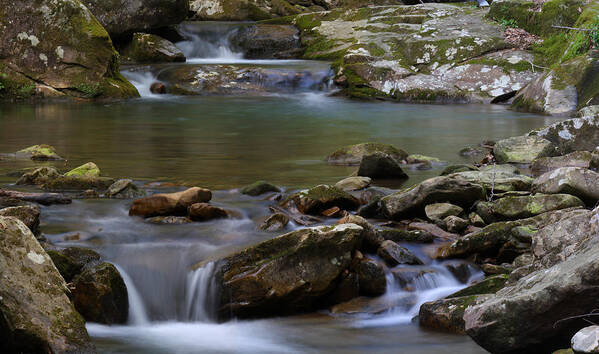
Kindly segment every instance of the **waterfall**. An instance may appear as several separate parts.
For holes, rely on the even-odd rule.
[[[146,325],[150,322],[147,313],[143,300],[136,287],[132,280],[122,267],[115,265],[122,277],[127,289],[129,306],[128,324],[133,325]]]
[[[215,301],[215,290],[214,273],[216,266],[214,262],[209,262],[204,266],[192,271],[188,274],[186,287],[185,298],[186,320],[197,322],[208,322],[214,319]]]
[[[134,85],[142,98],[164,98],[168,95],[159,94],[155,94],[150,91],[150,87],[153,83],[160,82],[156,77],[156,76],[153,72],[149,71],[124,70],[120,72],[126,78]]]
[[[206,58],[215,59],[228,60],[243,59],[243,53],[236,52],[231,48],[230,38],[235,32],[237,28],[233,23],[233,25],[218,23],[184,23],[179,26],[179,32],[187,39],[176,44],[186,57],[188,62],[194,63],[196,59],[202,59]]]

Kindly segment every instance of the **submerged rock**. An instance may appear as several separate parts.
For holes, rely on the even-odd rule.
[[[136,89],[120,74],[118,55],[108,34],[89,9],[77,0],[58,0],[54,1],[35,0],[31,1],[11,1],[4,3],[0,12],[0,27],[5,28],[0,34],[0,44],[2,75],[1,81],[4,89],[0,91],[0,98],[24,99],[35,97],[63,97],[67,96],[82,98],[126,98],[139,96]],[[120,13],[129,6],[117,6],[112,2],[106,4],[109,8],[113,17],[117,7]]]
[[[323,211],[336,206],[342,209],[350,210],[354,210],[358,208],[360,204],[359,200],[346,192],[336,187],[327,185],[319,185],[308,190],[302,191],[295,194],[290,197],[299,211],[304,214],[319,215]]]
[[[533,186],[533,190],[538,193],[554,194],[563,193],[570,194],[578,197],[589,205],[595,205],[599,199],[599,173],[587,169],[574,167],[564,167],[546,173],[535,179]]]
[[[226,257],[218,261],[215,276],[218,292],[218,318],[243,317],[260,317],[289,314],[317,309],[322,304],[318,301],[336,288],[336,279],[350,266],[353,252],[362,241],[362,227],[352,224],[344,224],[333,227],[328,226],[298,230],[261,243]]]
[[[30,352],[35,353],[94,353],[95,349],[87,333],[83,319],[75,310],[68,297],[69,291],[66,284],[49,257],[26,226],[14,217],[0,217],[0,278],[0,296],[2,300],[0,311],[2,326],[0,348],[3,352],[12,353]]]
[[[388,154],[379,152],[375,152],[375,153],[364,155],[361,160],[357,174],[359,176],[383,179],[407,179],[408,175],[403,171],[398,162],[398,161]]]
[[[140,197],[145,195],[145,191],[141,190],[135,185],[131,179],[120,179],[109,186],[106,192],[105,191],[105,196],[109,198],[119,198],[128,199]]]
[[[52,146],[43,144],[41,145],[34,145],[24,149],[17,151],[15,155],[18,158],[29,158],[33,160],[63,160],[63,158],[58,155],[55,148]]]
[[[176,62],[185,62],[186,60],[185,55],[171,42],[157,35],[144,33],[135,33],[131,41],[120,53],[127,58],[127,61],[135,63],[153,63]]]
[[[407,216],[424,212],[424,207],[429,204],[440,202],[449,202],[468,207],[477,200],[485,198],[485,190],[481,185],[467,181],[454,175],[442,176],[429,179],[409,189],[395,193],[381,199],[382,210],[386,216],[392,219],[400,219]]]
[[[73,281],[75,289],[73,292],[73,302],[76,309],[87,321],[108,324],[122,324],[127,322],[129,305],[128,300],[128,293],[124,282],[119,272],[114,265],[104,262],[94,266],[87,268],[77,275]]]
[[[213,196],[210,190],[197,187],[193,187],[184,191],[173,193],[157,194],[144,198],[135,200],[132,204],[129,210],[129,215],[133,215],[145,217],[158,216],[169,216],[186,215],[188,209],[192,204],[199,203],[208,203]]]
[[[337,165],[358,166],[362,160],[362,158],[366,155],[377,153],[383,153],[388,155],[396,161],[402,161],[406,159],[408,155],[405,151],[396,148],[391,145],[379,143],[363,143],[344,147],[332,153],[326,159],[328,164]]]
[[[274,185],[265,181],[258,181],[250,185],[244,187],[239,191],[243,194],[253,196],[258,196],[267,193],[280,193],[281,189]]]
[[[185,224],[193,222],[189,217],[185,216],[156,216],[154,217],[150,217],[145,219],[144,221],[150,223],[160,225],[178,225]]]
[[[538,158],[552,156],[555,152],[555,148],[551,142],[538,136],[518,136],[498,141],[494,147],[493,152],[498,163],[517,163],[524,164],[529,163]]]

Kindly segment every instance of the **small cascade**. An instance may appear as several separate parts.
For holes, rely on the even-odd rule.
[[[196,322],[208,322],[214,319],[215,302],[216,296],[215,291],[214,272],[216,267],[214,262],[209,262],[204,266],[190,272],[187,279],[185,298],[186,320]]]
[[[117,265],[115,265],[117,269],[120,273],[126,286],[128,295],[129,309],[128,320],[128,324],[136,326],[145,325],[149,324],[149,320],[145,306],[143,300],[136,287],[132,280],[123,268]]]
[[[179,31],[187,40],[176,43],[177,47],[184,53],[188,61],[193,63],[195,59],[202,59],[206,58],[215,59],[228,60],[243,59],[243,53],[234,51],[231,46],[230,39],[237,29],[238,26],[234,24],[216,23],[197,23],[190,22],[179,25]]]
[[[142,98],[162,98],[166,96],[162,94],[156,94],[152,93],[150,89],[151,85],[159,81],[154,73],[150,71],[134,70],[122,70],[121,73],[126,78],[134,85]]]

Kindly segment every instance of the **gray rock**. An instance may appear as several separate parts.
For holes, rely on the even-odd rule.
[[[11,217],[0,217],[0,278],[0,295],[2,302],[0,309],[0,324],[3,329],[0,334],[1,343],[0,348],[3,352],[18,353],[26,352],[35,353],[95,353],[94,347],[87,333],[83,319],[75,310],[68,297],[69,289],[48,255],[42,248],[28,228],[18,219]]]
[[[376,253],[390,266],[395,266],[400,264],[419,265],[424,264],[421,260],[405,248],[390,240],[386,240],[381,243],[381,245]]]
[[[552,124],[546,127],[529,133],[529,135],[535,135],[551,141],[557,148],[558,153],[562,155],[576,151],[593,151],[599,144],[599,115],[591,115],[578,118],[574,118]]]
[[[405,151],[398,149],[391,145],[378,143],[363,143],[344,147],[334,152],[326,158],[327,162],[333,165],[338,165],[359,166],[363,156],[379,152],[387,154],[397,161],[401,161],[406,159],[408,155]]]
[[[177,47],[171,42],[157,35],[144,33],[134,33],[132,40],[125,48],[121,50],[121,55],[124,56],[126,62],[139,63],[154,63],[177,62],[185,62],[186,60],[185,56],[178,47]]]
[[[259,227],[261,230],[268,231],[279,231],[285,228],[291,219],[286,215],[282,213],[275,213],[268,217]]]
[[[336,183],[335,186],[345,191],[361,190],[367,187],[372,183],[372,179],[368,177],[362,177],[359,176],[355,177],[349,177],[342,180]]]
[[[494,147],[493,152],[498,163],[518,163],[523,164],[530,163],[537,158],[551,156],[555,153],[555,148],[551,142],[538,136],[518,136],[498,141]]]
[[[0,216],[10,216],[15,217],[24,223],[30,230],[34,235],[39,236],[40,232],[39,228],[40,222],[40,214],[41,212],[39,206],[31,204],[33,205],[11,207],[0,209]]]
[[[461,207],[448,203],[436,203],[434,204],[430,204],[425,207],[425,214],[431,221],[435,221],[442,220],[451,215],[456,216],[460,215],[464,211]]]
[[[383,179],[405,179],[409,177],[402,169],[398,161],[388,154],[379,152],[375,152],[375,153],[364,155],[361,160],[357,174],[359,176]]]
[[[301,49],[299,33],[298,29],[294,26],[288,25],[260,24],[251,24],[253,25],[244,26],[239,29],[231,39],[232,46],[244,53],[244,57],[248,59],[282,59],[295,58],[301,55]]]
[[[110,198],[121,198],[126,199],[137,198],[141,197],[145,195],[145,191],[141,190],[134,184],[132,180],[128,179],[120,179],[108,187],[107,191],[105,193],[106,196]]]
[[[539,194],[526,196],[510,196],[502,198],[492,203],[491,209],[494,217],[501,220],[510,220],[526,218],[545,213],[550,211],[578,207],[584,207],[585,205],[578,197],[567,194]]]
[[[571,342],[571,347],[575,353],[599,353],[599,326],[594,325],[592,326],[586,327],[580,330],[572,337]]]
[[[449,232],[456,233],[463,231],[469,224],[469,222],[468,221],[457,216],[451,215],[450,215],[443,220]]]
[[[576,151],[563,156],[538,158],[533,161],[531,165],[531,171],[533,176],[537,177],[547,172],[563,167],[577,167],[590,169],[591,167],[595,168],[592,153],[587,151]]]
[[[46,166],[35,169],[34,171],[26,173],[19,178],[16,183],[18,185],[42,185],[51,179],[58,178],[61,174],[53,167],[44,167]]]
[[[258,181],[250,185],[244,187],[239,191],[243,194],[253,196],[258,196],[267,193],[280,193],[281,189],[274,185],[265,181]]]
[[[386,290],[386,280],[384,268],[381,264],[374,260],[366,258],[359,262],[355,269],[359,282],[359,290],[361,295],[370,296],[379,296],[384,294]]]
[[[578,197],[588,205],[594,206],[599,200],[599,173],[587,169],[574,167],[563,167],[544,174],[534,180],[533,191],[540,193],[551,194],[564,193],[573,195]]]

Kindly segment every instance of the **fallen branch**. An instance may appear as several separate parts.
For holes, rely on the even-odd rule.
[[[29,193],[16,191],[4,190],[0,189],[0,197],[6,197],[25,201],[38,203],[43,205],[62,204],[70,204],[72,201],[72,199],[62,194],[56,193]]]
[[[555,28],[564,29],[573,30],[582,31],[586,31],[590,32],[595,31],[595,29],[577,28],[565,26],[563,26],[554,25],[551,27]]]
[[[586,319],[586,317],[599,316],[599,312],[598,314],[599,309],[594,309],[589,313],[581,315],[572,316],[561,319],[557,321],[553,324],[553,328],[556,328],[559,323],[575,319],[581,319],[585,320],[585,321],[595,325],[595,323],[591,322],[592,321]]]

